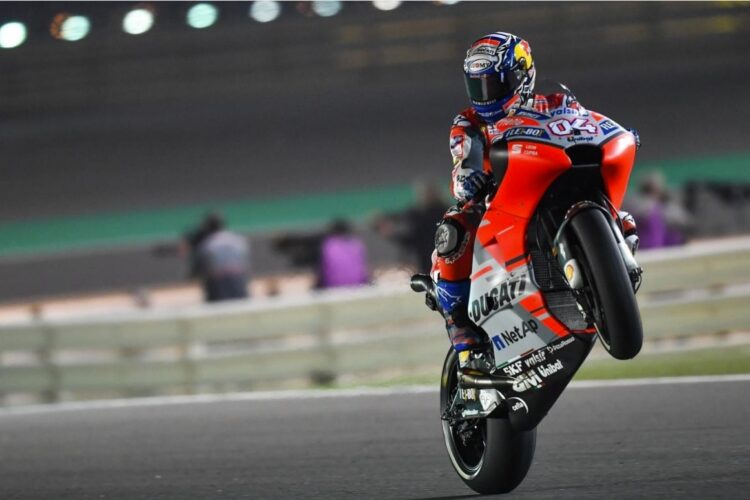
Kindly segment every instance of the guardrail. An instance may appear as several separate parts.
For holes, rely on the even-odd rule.
[[[190,393],[278,387],[331,381],[337,377],[360,376],[397,369],[402,373],[433,367],[437,371],[448,345],[440,317],[423,306],[423,298],[404,287],[334,291],[296,300],[268,299],[264,301],[203,306],[176,311],[147,311],[102,319],[42,321],[0,327],[0,395],[6,396],[6,403],[19,394],[46,401],[85,397],[136,396],[167,393]],[[750,328],[750,238],[641,253],[640,259],[647,275],[639,297],[647,339],[675,338]]]

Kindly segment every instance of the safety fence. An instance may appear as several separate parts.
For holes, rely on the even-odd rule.
[[[367,377],[385,372],[407,374],[430,368],[437,370],[449,345],[439,315],[424,307],[423,297],[404,286],[333,291],[299,299],[276,299],[193,307],[175,311],[145,311],[101,319],[41,320],[0,327],[0,393],[7,404],[17,401],[55,401],[80,398],[141,396],[155,394],[177,394],[288,387]],[[671,339],[750,329],[750,237],[640,253],[639,259],[645,270],[645,281],[638,295],[647,340]]]

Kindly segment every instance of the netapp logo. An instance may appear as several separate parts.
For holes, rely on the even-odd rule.
[[[520,327],[516,326],[512,329],[504,331],[499,334],[492,337],[492,342],[499,351],[525,338],[529,332],[536,332],[538,328],[538,323],[533,319],[530,320],[523,322]]]

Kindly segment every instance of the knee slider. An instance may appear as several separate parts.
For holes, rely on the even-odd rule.
[[[438,226],[435,237],[435,245],[438,257],[449,259],[454,259],[460,256],[465,249],[468,236],[466,229],[459,223],[453,219],[447,218],[442,221]]]

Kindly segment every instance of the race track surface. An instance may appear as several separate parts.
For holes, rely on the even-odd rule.
[[[469,498],[475,495],[454,474],[443,447],[435,392],[418,391],[414,393],[188,403],[13,414],[0,413],[0,499],[28,499],[384,498],[417,499]],[[539,428],[536,456],[528,477],[509,498],[747,498],[750,481],[750,382],[742,381],[603,387],[578,387],[569,389]]]

